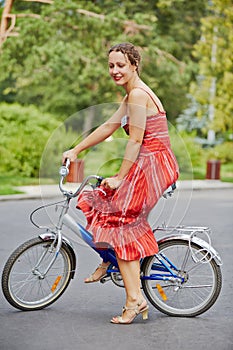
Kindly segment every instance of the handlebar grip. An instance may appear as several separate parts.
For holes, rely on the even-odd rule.
[[[65,163],[66,168],[68,168],[69,169],[71,161],[69,158],[66,158]]]
[[[100,186],[102,181],[103,181],[104,177],[99,176],[97,181],[95,185],[95,187],[99,187]]]

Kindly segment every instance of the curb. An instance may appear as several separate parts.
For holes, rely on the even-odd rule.
[[[180,190],[207,190],[226,189],[233,189],[233,183],[227,182],[223,182],[220,180],[190,180],[192,181],[186,180],[182,180],[184,181],[177,181],[177,188]]]
[[[0,201],[5,201],[26,200],[45,199],[50,198],[63,197],[60,191],[58,185],[41,185],[36,186],[21,186],[16,188],[24,193],[20,194],[0,195]],[[233,183],[223,182],[219,180],[195,180],[191,181],[186,180],[182,181],[177,181],[177,190],[182,191],[206,190],[227,189],[233,189]],[[65,187],[69,190],[74,190],[81,184],[73,183],[67,183]]]

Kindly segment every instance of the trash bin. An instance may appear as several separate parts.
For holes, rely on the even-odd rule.
[[[69,172],[69,173],[66,178],[67,182],[71,182],[78,183],[82,182],[84,178],[84,160],[80,159],[78,159],[70,163]]]
[[[221,162],[218,160],[208,160],[207,162],[206,179],[213,179],[217,180],[220,179],[220,168]]]

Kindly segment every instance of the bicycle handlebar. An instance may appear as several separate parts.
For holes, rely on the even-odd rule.
[[[69,191],[64,188],[64,180],[69,173],[69,169],[71,161],[67,157],[65,164],[60,167],[59,172],[60,177],[59,186],[61,192],[65,195],[71,198],[76,197],[83,189],[88,183],[89,181],[94,179],[97,180],[96,186],[99,186],[103,179],[103,177],[96,175],[90,175],[85,178],[75,192]]]
[[[98,187],[101,183],[104,178],[100,176],[96,175],[90,175],[83,180],[79,187],[74,193],[71,191],[66,190],[63,185],[64,180],[69,173],[69,167],[71,162],[70,159],[66,159],[65,165],[61,166],[59,172],[60,176],[61,176],[59,184],[60,191],[65,195],[71,198],[76,197],[83,189],[88,183],[91,180],[95,179],[97,182],[95,186]],[[174,183],[166,189],[162,195],[165,198],[171,197],[174,192],[176,188],[176,183]]]

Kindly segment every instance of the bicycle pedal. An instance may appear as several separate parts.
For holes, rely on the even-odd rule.
[[[107,277],[103,277],[100,279],[100,283],[104,284],[105,283],[109,281],[110,279],[111,281],[111,277],[109,276],[105,276]]]

